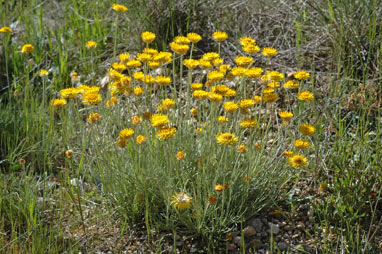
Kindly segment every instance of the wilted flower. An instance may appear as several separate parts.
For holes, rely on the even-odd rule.
[[[66,150],[65,153],[66,158],[71,158],[73,155],[73,151],[71,150]]]
[[[191,206],[192,198],[191,196],[183,192],[178,192],[180,193],[175,194],[172,198],[171,204],[177,209],[180,210],[184,210],[190,207]]]
[[[95,112],[93,113],[91,113],[88,115],[87,122],[91,124],[94,123],[96,123],[101,116],[99,113]]]
[[[242,144],[238,146],[237,149],[239,153],[243,153],[247,152],[247,147],[243,144]]]

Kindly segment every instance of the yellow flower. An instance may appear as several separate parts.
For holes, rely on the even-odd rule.
[[[85,46],[87,49],[93,49],[97,47],[97,42],[93,41],[88,41]]]
[[[187,45],[191,42],[187,37],[183,36],[177,36],[174,38],[174,42],[178,44]]]
[[[299,83],[295,81],[291,80],[288,81],[283,84],[283,86],[284,88],[289,89],[297,89],[299,87]]]
[[[241,37],[239,41],[240,43],[240,45],[244,46],[250,44],[254,44],[256,43],[255,39],[254,39],[250,37]]]
[[[157,138],[160,140],[166,140],[171,138],[175,135],[177,131],[176,127],[166,127],[159,129],[156,133]]]
[[[239,67],[241,66],[237,67],[234,67],[231,72],[233,76],[239,76],[239,77],[243,76],[247,73],[247,69],[243,67]]]
[[[161,111],[166,111],[174,107],[175,103],[176,102],[172,99],[167,98],[167,99],[162,100],[161,104],[158,106],[158,110]]]
[[[196,43],[200,41],[202,38],[199,34],[195,33],[189,33],[188,32],[187,37],[192,43]]]
[[[208,93],[208,98],[210,101],[219,102],[223,100],[223,96],[217,93],[211,92]]]
[[[230,70],[231,70],[231,67],[229,65],[225,64],[219,66],[219,71],[225,73]]]
[[[124,13],[122,12],[127,12],[128,10],[128,8],[126,6],[118,4],[113,4],[112,7],[112,9],[116,11],[117,12]]]
[[[220,42],[225,41],[228,37],[227,33],[220,31],[216,31],[218,32],[214,32],[212,35],[213,39],[218,42]]]
[[[209,60],[205,60],[201,59],[199,61],[199,65],[204,69],[208,69],[212,68],[212,65],[210,61]]]
[[[126,64],[129,60],[130,54],[128,53],[123,53],[119,55],[118,58],[121,63]]]
[[[101,95],[98,93],[91,92],[87,91],[88,92],[85,92],[82,99],[82,103],[87,106],[91,105],[95,105],[99,104],[99,103],[102,99]]]
[[[263,89],[263,93],[265,94],[269,93],[273,93],[275,90],[275,89],[271,87],[267,87]]]
[[[191,206],[192,198],[191,196],[185,193],[181,192],[178,193],[171,197],[171,201],[172,199],[171,203],[176,209],[180,210],[184,210],[190,207]]]
[[[112,68],[119,72],[122,72],[128,68],[122,63],[119,63],[117,62],[112,64]]]
[[[254,100],[256,104],[260,103],[261,101],[261,96],[254,96],[252,99]]]
[[[145,33],[144,31],[141,35],[141,39],[146,43],[150,43],[155,40],[156,36],[154,33],[146,31]]]
[[[225,111],[229,113],[232,113],[236,111],[239,107],[236,103],[232,101],[227,101],[229,102],[225,102],[223,105],[224,112]]]
[[[302,155],[297,154],[288,158],[288,162],[291,167],[296,168],[302,168],[306,167],[308,163],[307,162],[307,158]]]
[[[271,88],[276,88],[280,87],[280,84],[277,82],[276,81],[272,81],[272,82],[267,83],[267,86]]]
[[[279,112],[279,115],[282,120],[288,121],[293,117],[293,113],[285,111],[283,112]]]
[[[136,141],[135,141],[137,145],[141,145],[145,143],[146,141],[146,137],[142,135],[138,135],[136,138]]]
[[[136,57],[137,60],[141,62],[147,62],[151,60],[152,59],[152,55],[147,53],[138,53]]]
[[[247,152],[247,147],[243,144],[242,144],[238,146],[237,149],[239,153],[243,153]]]
[[[315,133],[316,129],[313,125],[307,124],[301,124],[299,127],[300,132],[304,135],[307,136],[311,136]]]
[[[48,75],[48,71],[45,69],[41,69],[39,73],[39,76],[42,77],[47,76]]]
[[[199,62],[198,60],[190,59],[186,59],[183,61],[183,65],[184,65],[189,69],[194,69],[199,66]]]
[[[260,51],[260,47],[256,45],[252,44],[246,44],[248,45],[244,45],[242,48],[242,50],[248,53],[252,53],[252,54],[256,53]]]
[[[222,58],[217,58],[213,60],[212,61],[213,65],[216,67],[218,67],[224,63],[224,59]]]
[[[267,80],[268,81],[275,81],[277,82],[282,80],[286,77],[285,76],[284,74],[277,71],[268,71],[266,72]]]
[[[224,186],[220,184],[216,184],[214,187],[214,190],[217,192],[222,192],[224,190]]]
[[[266,47],[262,50],[262,54],[267,57],[272,57],[276,55],[278,54],[276,53],[278,53],[276,49],[270,47]]]
[[[203,86],[203,84],[201,83],[192,83],[191,85],[192,89],[197,90],[201,90]]]
[[[118,102],[118,98],[114,96],[113,95],[110,99],[110,100],[107,101],[105,105],[107,107],[112,107]]]
[[[179,151],[176,155],[176,159],[179,160],[183,160],[186,156],[186,155],[183,151]]]
[[[62,107],[67,104],[67,101],[64,99],[55,99],[51,101],[50,104],[51,105],[55,107],[55,108],[59,108]]]
[[[11,28],[7,27],[3,27],[1,28],[0,29],[0,33],[12,33],[13,32]]]
[[[127,139],[133,136],[134,134],[134,130],[130,128],[126,128],[127,129],[123,129],[121,132],[120,130],[119,136],[124,139]]]
[[[113,69],[109,69],[107,74],[108,74],[110,80],[115,81],[116,81],[120,80],[123,76],[122,74],[117,71]]]
[[[304,80],[309,78],[310,76],[311,75],[307,72],[303,71],[298,71],[294,73],[294,77],[299,80]]]
[[[241,109],[248,109],[254,106],[255,105],[255,101],[251,99],[244,99],[240,101],[239,100],[238,107]]]
[[[302,91],[298,93],[297,97],[299,100],[306,101],[312,101],[314,99],[314,95],[309,91]]]
[[[172,53],[168,52],[159,52],[158,54],[154,56],[153,60],[156,61],[163,63],[168,63],[172,61]]]
[[[258,124],[257,120],[255,119],[244,119],[239,122],[239,126],[242,128],[255,128]]]
[[[171,42],[170,45],[171,50],[178,54],[184,55],[185,54],[186,54],[189,48],[189,46],[187,45],[179,44],[175,42]]]
[[[141,96],[143,94],[144,90],[142,87],[138,86],[139,87],[135,87],[134,90],[134,94],[137,96]]]
[[[277,93],[273,93],[273,92],[271,93],[265,93],[263,97],[263,99],[266,103],[267,102],[271,103],[276,101],[279,97]]]
[[[248,78],[259,78],[261,75],[263,71],[263,69],[258,67],[256,67],[252,68],[246,69],[245,74]]]
[[[225,93],[224,96],[226,97],[230,97],[231,98],[236,96],[237,94],[237,92],[236,91],[232,89],[228,89]]]
[[[169,123],[169,119],[168,119],[167,115],[159,114],[153,114],[150,119],[152,127],[161,128],[168,124]]]
[[[229,120],[227,117],[223,116],[219,116],[217,119],[218,122],[221,123],[228,122]]]
[[[235,58],[235,61],[237,65],[242,67],[246,67],[250,65],[254,62],[254,59],[251,57],[241,56],[239,56]]]
[[[156,69],[160,67],[160,62],[153,61],[149,61],[149,63],[148,64],[151,69]]]
[[[63,98],[75,98],[80,92],[81,91],[76,88],[68,88],[60,90],[60,96]]]
[[[203,90],[195,90],[193,93],[193,97],[200,100],[206,99],[208,97],[209,93]]]
[[[289,157],[293,156],[293,152],[291,151],[286,150],[286,151],[283,152],[283,154],[285,157]]]
[[[142,66],[142,63],[140,61],[133,59],[131,60],[130,60],[126,62],[126,66],[129,68],[137,68]]]
[[[71,158],[73,155],[73,151],[71,150],[66,150],[65,153],[66,158]]]
[[[117,140],[117,145],[121,148],[127,147],[126,146],[127,142],[125,138],[123,138],[119,137]]]
[[[96,123],[99,119],[102,116],[99,113],[95,112],[94,113],[90,113],[88,116],[87,121],[89,124]]]
[[[220,58],[220,55],[216,52],[208,52],[204,54],[203,55],[201,59],[207,61],[213,61],[215,59]]]
[[[170,84],[171,83],[171,79],[170,77],[162,76],[158,76],[155,78],[155,82],[161,85],[166,86]]]
[[[309,141],[298,139],[297,139],[294,144],[295,146],[296,147],[301,149],[304,148],[308,148],[310,146]]]
[[[25,46],[24,44],[21,50],[21,52],[26,54],[30,54],[34,52],[34,48],[33,45],[29,44],[25,44]]]
[[[238,136],[237,138],[236,135],[231,133],[221,133],[216,136],[217,143],[221,145],[229,145],[233,146],[233,145],[237,144],[238,140]]]
[[[135,125],[137,125],[141,123],[142,121],[142,117],[138,116],[134,116],[131,120],[131,123]]]
[[[197,115],[198,111],[196,108],[192,108],[191,110],[191,114],[194,116]]]

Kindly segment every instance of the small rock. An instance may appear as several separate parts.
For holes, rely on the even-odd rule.
[[[301,230],[305,230],[305,225],[302,223],[298,223],[296,227],[297,229]]]
[[[253,239],[249,244],[250,247],[256,249],[256,250],[260,249],[263,245],[263,243],[258,239]]]
[[[285,225],[287,226],[284,226],[284,230],[286,231],[290,231],[293,230],[293,227],[289,225]]]
[[[179,247],[183,246],[184,243],[183,240],[180,240],[176,242],[176,246]]]
[[[248,226],[243,229],[243,233],[245,237],[249,237],[255,235],[256,233],[256,232],[255,228],[251,226]]]
[[[237,244],[241,243],[241,237],[239,236],[237,236],[233,238],[233,242]]]
[[[232,243],[231,242],[228,246],[228,249],[231,250],[235,250],[237,248],[236,244]]]
[[[276,224],[269,223],[269,228],[268,232],[271,234],[277,235],[278,234],[280,230],[278,225]]]
[[[250,222],[249,220],[249,225],[253,227],[254,227],[257,232],[261,232],[263,225],[262,221],[260,220],[262,219],[256,218],[254,220],[253,218]]]
[[[281,252],[287,251],[288,247],[288,245],[284,242],[282,241],[278,243],[278,247]]]

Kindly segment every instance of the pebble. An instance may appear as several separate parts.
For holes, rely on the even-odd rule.
[[[256,233],[256,232],[255,228],[251,226],[248,226],[243,229],[243,233],[245,237],[249,237],[255,235]]]
[[[237,236],[233,238],[233,242],[237,244],[241,243],[241,237],[239,236]]]
[[[276,235],[278,234],[280,230],[278,225],[276,224],[269,223],[269,228],[268,232],[271,234],[272,232],[275,236]]]
[[[231,250],[235,250],[237,248],[236,244],[232,243],[231,242],[228,246],[228,249]]]
[[[261,232],[263,225],[262,221],[260,220],[262,219],[256,218],[254,219],[252,219],[249,223],[250,226],[254,227],[257,232]]]
[[[283,243],[282,241],[278,243],[278,247],[281,252],[287,251],[288,247],[288,246],[284,241]]]
[[[284,226],[284,230],[289,231],[293,230],[293,227],[289,225],[285,225],[287,226]]]
[[[249,244],[249,246],[257,250],[261,248],[263,245],[264,244],[260,241],[262,240],[257,239],[253,239]]]
[[[305,225],[302,223],[298,223],[296,227],[297,229],[301,230],[305,230]]]

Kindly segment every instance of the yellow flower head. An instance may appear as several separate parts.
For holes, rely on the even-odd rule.
[[[297,97],[299,100],[306,101],[312,101],[314,99],[314,95],[309,91],[302,91],[298,93]]]
[[[243,76],[247,73],[247,69],[243,67],[239,67],[241,66],[237,67],[234,67],[231,72],[233,76],[239,76],[239,77]]]
[[[223,64],[219,66],[219,71],[225,73],[230,70],[231,70],[231,66],[230,66],[226,64]]]
[[[171,203],[176,209],[180,210],[184,210],[190,207],[191,206],[192,198],[191,196],[185,193],[181,192],[178,193],[171,197],[171,201],[172,199]]]
[[[291,151],[286,150],[286,151],[283,152],[283,156],[288,157],[289,157],[293,156],[293,152]]]
[[[230,113],[234,113],[239,107],[236,103],[232,101],[227,101],[229,102],[225,102],[223,105],[223,108],[225,112]]]
[[[211,92],[209,92],[208,95],[208,99],[211,101],[215,102],[219,102],[223,100],[223,96],[217,93]]]
[[[213,39],[218,42],[220,42],[225,41],[228,37],[227,33],[220,31],[216,31],[218,32],[214,32],[212,35]]]
[[[239,108],[242,109],[248,109],[254,106],[255,105],[255,101],[251,99],[245,99],[241,100],[238,104]]]
[[[237,65],[242,67],[246,67],[250,65],[254,62],[254,59],[251,57],[243,56],[239,56],[235,58],[235,61]]]
[[[96,105],[100,103],[102,99],[101,95],[98,93],[91,92],[87,91],[88,92],[85,92],[82,99],[82,103],[87,106],[92,105]]]
[[[134,90],[134,94],[137,96],[141,96],[143,94],[144,90],[142,87],[138,86],[139,87],[135,87]]]
[[[135,141],[137,145],[141,145],[145,143],[146,141],[146,137],[142,135],[139,135],[137,136]]]
[[[172,99],[167,98],[167,99],[162,100],[161,104],[158,106],[158,110],[161,111],[166,111],[174,107],[175,103],[176,102]]]
[[[270,47],[266,47],[262,50],[262,54],[267,57],[272,57],[276,55],[278,54],[276,53],[278,53],[276,49]]]
[[[131,60],[130,60],[126,62],[126,66],[129,68],[137,68],[142,66],[142,63],[140,61],[133,59]]]
[[[308,162],[307,163],[307,158],[302,155],[297,154],[289,157],[288,158],[288,163],[291,167],[296,168],[303,168],[307,166]]]
[[[191,110],[191,114],[194,116],[197,115],[198,111],[196,108],[192,108]]]
[[[172,138],[176,134],[177,130],[177,128],[175,127],[166,127],[162,128],[161,127],[158,131],[157,129],[156,135],[159,140],[166,140]]]
[[[7,27],[3,27],[1,28],[0,29],[0,33],[12,33],[13,32],[11,28]]]
[[[187,38],[189,37],[181,36],[177,36],[174,38],[174,42],[178,44],[186,45],[190,44],[191,41]]]
[[[191,85],[192,89],[197,90],[201,90],[203,86],[203,84],[201,83],[192,83]]]
[[[152,127],[161,128],[168,124],[169,123],[169,119],[168,119],[167,115],[159,114],[153,114],[150,119]]]
[[[176,155],[176,159],[179,160],[183,160],[186,156],[186,155],[183,151],[179,151]]]
[[[212,82],[217,82],[223,79],[224,77],[224,73],[223,73],[219,71],[212,71],[207,74],[207,76],[208,80]]]
[[[255,67],[247,69],[246,68],[245,76],[247,76],[249,78],[259,78],[261,75],[263,71],[263,69],[259,67]]]
[[[147,53],[138,53],[136,57],[137,60],[141,62],[147,62],[151,60],[152,59],[152,55]]]
[[[254,54],[260,51],[260,47],[256,45],[252,44],[246,44],[248,45],[244,45],[242,48],[242,50],[248,53],[253,54]]]
[[[155,49],[151,48],[144,48],[142,52],[148,54],[152,55],[153,57],[157,55],[158,53],[159,52]]]
[[[153,60],[156,61],[163,63],[168,63],[172,61],[172,53],[170,52],[159,52],[158,54],[154,56]]]
[[[267,80],[268,81],[275,81],[277,82],[282,80],[286,77],[285,76],[284,74],[277,71],[268,71],[266,72]]]
[[[280,96],[276,93],[272,93],[274,92],[270,93],[264,93],[263,98],[264,101],[270,103],[275,102],[279,97]]]
[[[231,98],[236,96],[237,94],[237,92],[236,91],[232,89],[228,89],[225,93],[224,96],[227,97]]]
[[[80,90],[76,88],[68,88],[60,90],[60,96],[63,98],[75,98],[80,92]]]
[[[201,90],[195,90],[193,93],[193,97],[197,99],[202,100],[207,98],[209,94],[207,91]]]
[[[175,42],[171,42],[170,45],[171,50],[178,54],[183,55],[185,55],[188,51],[189,47],[188,45],[180,44],[179,44]]]
[[[161,85],[166,86],[170,84],[171,83],[171,79],[170,77],[162,76],[158,76],[155,78],[155,82]]]
[[[243,144],[242,144],[238,146],[237,149],[239,153],[246,153],[247,151],[247,147]]]
[[[283,86],[284,88],[289,89],[295,89],[299,88],[299,83],[295,81],[291,80],[288,81],[283,84]]]
[[[309,78],[310,76],[311,75],[307,72],[303,71],[298,71],[294,73],[294,77],[299,80],[304,80]]]
[[[41,77],[44,77],[48,75],[49,72],[45,69],[41,69],[39,73],[40,78]]]
[[[277,82],[276,81],[272,81],[272,82],[267,83],[267,86],[271,88],[276,88],[280,87],[280,84]]]
[[[94,113],[90,113],[88,116],[87,121],[89,124],[96,123],[99,119],[102,116],[99,113],[95,112]]]
[[[134,116],[133,118],[132,116],[131,122],[132,124],[137,125],[141,123],[142,121],[142,117],[138,116]]]
[[[242,128],[255,128],[258,124],[258,123],[256,119],[252,119],[251,118],[247,119],[244,119],[239,122],[239,126]]]
[[[298,139],[297,139],[294,144],[295,146],[296,147],[301,149],[302,148],[308,148],[310,146],[309,141]]]
[[[190,59],[186,59],[183,61],[183,65],[184,65],[189,69],[194,69],[199,66],[199,62],[198,60]]]
[[[71,150],[66,150],[65,153],[66,158],[71,158],[73,155],[73,151]]]
[[[128,10],[128,8],[126,6],[118,4],[113,4],[112,7],[112,9],[116,11],[117,12],[121,13],[129,11]]]
[[[235,136],[237,135],[230,133],[221,133],[216,136],[217,143],[221,145],[232,145],[230,146],[236,145],[238,141],[238,137]]]
[[[195,33],[189,33],[188,32],[187,37],[192,43],[196,43],[200,41],[202,38],[199,34]]]
[[[59,108],[62,107],[67,104],[67,101],[64,99],[55,99],[51,101],[50,104],[51,105],[55,107],[55,108]]]
[[[160,67],[160,62],[153,61],[149,61],[148,64],[151,69],[156,69]]]
[[[118,58],[121,63],[126,64],[129,60],[130,54],[128,53],[123,53],[119,55]]]
[[[240,43],[240,45],[244,46],[250,44],[256,44],[256,43],[255,39],[254,39],[250,37],[241,37],[239,41]]]
[[[199,62],[200,67],[202,67],[204,69],[208,69],[212,68],[212,63],[208,60],[200,59]]]
[[[122,64],[124,63],[119,63],[117,62],[112,64],[112,68],[119,72],[122,72],[127,69],[126,65]]]
[[[34,52],[34,48],[33,45],[29,44],[25,44],[25,46],[24,44],[21,50],[21,52],[26,54],[30,54]]]
[[[214,187],[215,191],[218,192],[222,192],[224,190],[224,186],[221,184],[216,184]]]
[[[217,119],[218,122],[221,123],[228,122],[229,121],[228,117],[223,116],[219,116]]]
[[[155,40],[156,36],[154,33],[146,31],[145,33],[144,31],[141,35],[141,39],[146,43],[150,43]]]
[[[316,129],[313,125],[308,124],[304,123],[299,126],[299,129],[302,134],[306,136],[311,136],[315,133]]]
[[[279,115],[282,120],[288,121],[293,117],[293,113],[291,112],[283,111],[285,112],[279,112]]]
[[[93,41],[88,41],[85,46],[87,49],[93,49],[97,47],[97,42]]]
[[[127,139],[133,136],[135,132],[134,131],[134,130],[130,128],[125,128],[127,129],[122,129],[124,130],[120,131],[119,136],[124,139]]]

